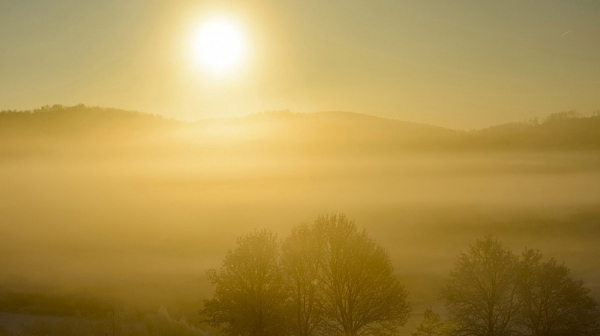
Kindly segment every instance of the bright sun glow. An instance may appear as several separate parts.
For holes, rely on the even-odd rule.
[[[192,46],[194,57],[202,68],[214,74],[222,74],[230,72],[235,69],[243,62],[246,55],[246,41],[239,26],[234,22],[225,18],[214,18],[200,25],[193,37]]]

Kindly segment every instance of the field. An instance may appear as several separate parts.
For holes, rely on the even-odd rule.
[[[108,144],[97,140],[80,143],[76,135],[53,143],[47,139],[29,145],[6,145],[0,163],[0,234],[3,240],[0,249],[0,298],[6,320],[21,321],[40,316],[68,316],[79,313],[103,316],[115,305],[153,313],[163,306],[174,316],[185,316],[193,322],[204,300],[210,297],[213,290],[205,276],[206,269],[218,267],[225,253],[235,246],[236,238],[258,228],[271,228],[283,239],[296,224],[313,221],[319,214],[344,212],[388,250],[399,278],[409,288],[414,319],[404,328],[409,331],[427,306],[442,307],[436,298],[458,253],[477,239],[492,233],[518,253],[527,247],[540,249],[544,255],[566,262],[575,277],[583,278],[596,297],[600,297],[600,274],[597,269],[600,258],[600,154],[594,149],[566,150],[426,150],[375,152],[346,150],[345,144],[332,146],[326,151],[315,151],[309,145],[272,146],[250,142],[234,139],[228,145],[210,146],[210,142],[183,140],[177,136],[190,134],[176,128],[145,142],[118,139]],[[178,143],[158,141],[162,136]]]

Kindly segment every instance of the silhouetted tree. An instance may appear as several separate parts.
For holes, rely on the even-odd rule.
[[[405,324],[410,313],[410,307],[406,300],[407,292],[394,275],[392,266],[387,252],[367,236],[366,232],[359,232],[355,224],[343,215],[320,216],[315,222],[312,229],[315,235],[315,241],[319,242],[319,256],[321,267],[318,284],[324,299],[324,316],[326,320],[325,329],[329,334],[350,336],[363,335],[377,335],[392,334],[401,326]]]
[[[416,336],[444,336],[451,335],[452,331],[452,327],[450,323],[442,321],[440,315],[435,313],[431,308],[427,308],[424,312],[424,316],[423,320],[417,328],[416,332],[411,335]]]
[[[319,288],[319,277],[321,276],[320,245],[316,238],[314,233],[308,225],[301,225],[293,229],[291,234],[282,245],[282,265],[290,298],[291,305],[292,329],[295,335],[308,336],[317,334],[323,326],[324,321],[323,310],[323,295]]]
[[[545,118],[544,123],[551,123],[574,119],[581,117],[579,112],[574,110],[569,110],[571,111],[568,111],[553,113],[549,115]]]
[[[226,255],[220,270],[211,269],[207,273],[210,280],[216,287],[214,298],[210,300],[206,300],[203,312],[206,316],[206,322],[215,327],[220,328],[224,334],[234,336],[244,335],[255,336],[280,336],[286,334],[285,302],[286,297],[280,265],[277,240],[276,235],[263,229],[238,239],[237,248]]]
[[[582,280],[572,280],[569,269],[555,260],[542,261],[542,256],[537,250],[528,250],[523,253],[521,264],[518,291],[519,299],[522,304],[519,319],[526,335],[541,336],[577,336],[598,335],[600,331],[599,324],[598,306],[594,299],[589,296],[589,289],[584,288]]]
[[[468,252],[463,252],[459,256],[454,269],[451,273],[449,283],[441,292],[441,296],[445,301],[452,318],[457,324],[456,334],[477,336],[514,335],[517,331],[517,320],[515,316],[519,309],[517,297],[516,283],[518,260],[517,256],[492,237],[488,236],[472,245]]]

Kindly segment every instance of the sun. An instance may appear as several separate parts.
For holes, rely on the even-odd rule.
[[[228,73],[238,68],[246,58],[247,50],[247,44],[246,39],[240,26],[233,21],[223,17],[218,17],[207,20],[197,28],[192,37],[192,48],[193,56],[196,61],[204,70],[217,75]]]

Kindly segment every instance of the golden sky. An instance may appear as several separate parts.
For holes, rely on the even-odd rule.
[[[458,128],[472,128],[525,119],[565,110],[576,109],[585,114],[600,108],[600,0],[493,1],[351,0],[257,0],[253,1],[131,0],[1,0],[0,5],[0,109],[27,109],[49,104],[71,105],[80,103],[137,110],[187,120],[238,116],[266,110],[288,109],[298,112],[333,110],[349,111]],[[248,53],[239,69],[226,76],[216,77],[198,69],[191,56],[190,41],[195,27],[214,16],[224,16],[237,23],[247,40]]]

